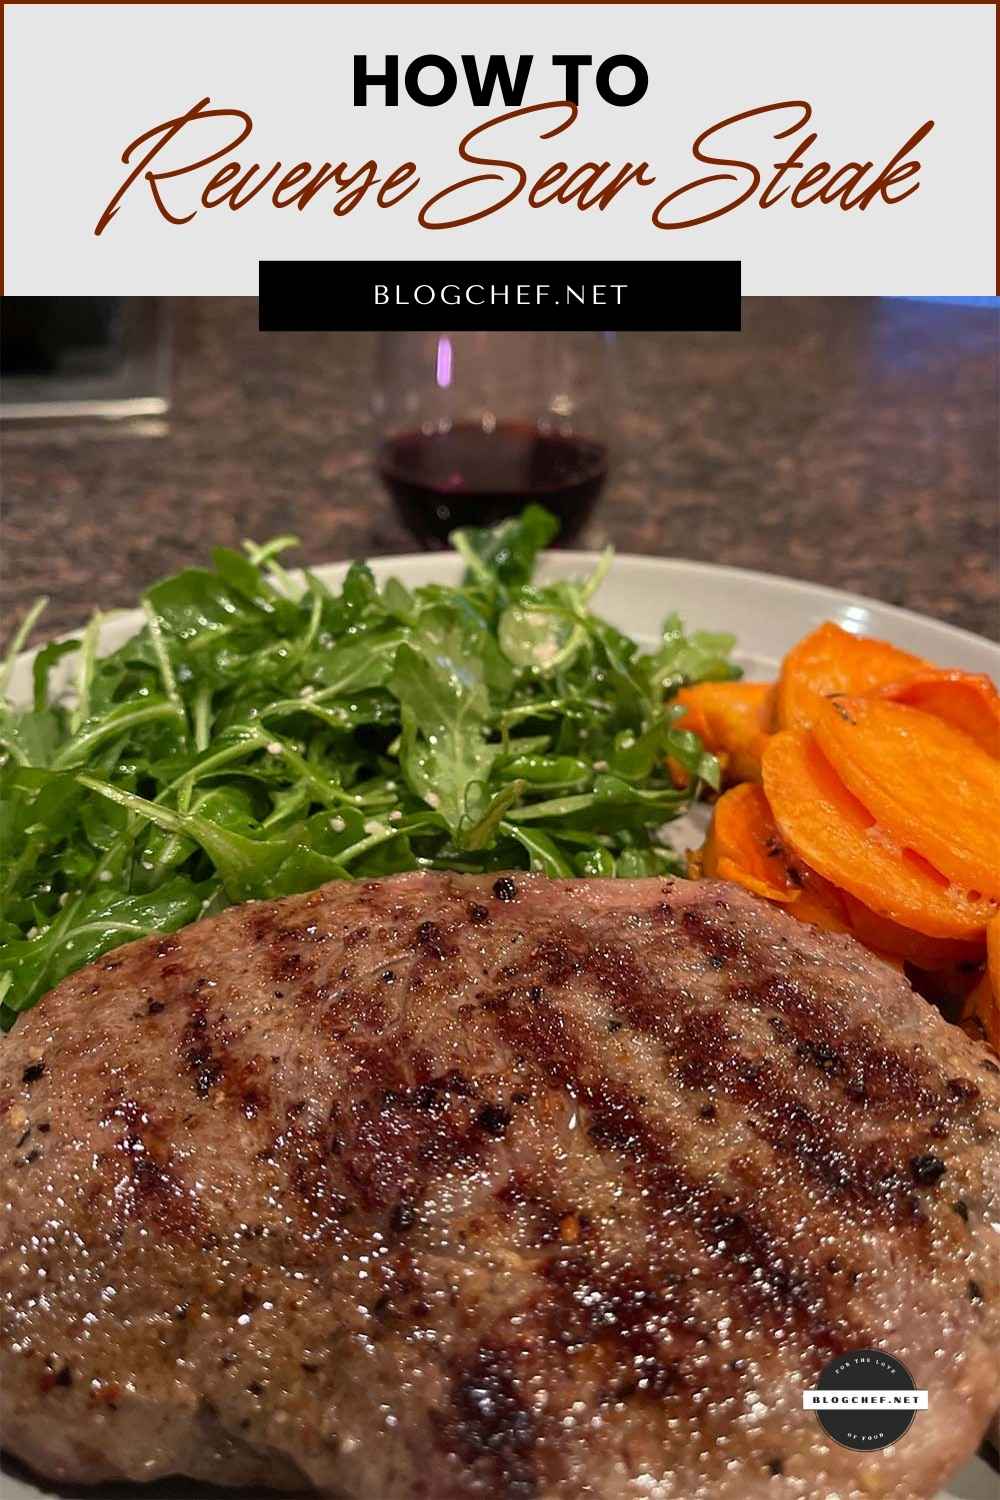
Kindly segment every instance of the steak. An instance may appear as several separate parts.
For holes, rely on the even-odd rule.
[[[40,1474],[62,1481],[143,1480],[179,1473],[203,1481],[320,1490],[352,1500],[829,1500],[920,1500],[972,1453],[1000,1396],[1000,1070],[988,1051],[945,1023],[899,974],[848,938],[817,932],[726,883],[413,875],[236,907],[178,933],[125,946],[64,981],[24,1018],[0,1049],[2,1433],[6,1448]],[[858,1454],[829,1440],[801,1398],[833,1356],[858,1348],[884,1349],[901,1359],[930,1400],[901,1441],[882,1451]]]

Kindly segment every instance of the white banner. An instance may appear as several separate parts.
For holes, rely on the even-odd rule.
[[[995,289],[995,13],[993,5],[247,5],[6,5],[6,292],[18,294],[254,294],[259,259],[741,259],[747,294],[992,294]]]

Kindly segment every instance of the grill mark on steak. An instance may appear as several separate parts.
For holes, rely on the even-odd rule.
[[[410,1049],[411,1039],[405,1036],[390,1047],[373,1049],[354,1043],[361,1090],[342,1107],[334,1104],[326,1127],[288,1125],[275,1136],[263,1156],[287,1163],[290,1183],[307,1219],[321,1220],[327,1204],[334,1204],[333,1218],[345,1217],[357,1205],[367,1213],[388,1213],[391,1226],[398,1211],[413,1218],[415,1205],[433,1183],[460,1167],[471,1170],[484,1162],[490,1143],[498,1138],[500,1120],[510,1121],[511,1112],[494,1103],[482,1103],[476,1083],[455,1069],[433,1077]]]
[[[786,1087],[781,1070],[768,1059],[744,1055],[722,1009],[690,1010],[684,987],[665,986],[647,973],[632,950],[607,941],[593,946],[579,929],[569,927],[549,932],[531,953],[531,963],[542,966],[546,983],[557,989],[583,974],[593,977],[613,1001],[615,1017],[661,1045],[683,1087],[725,1096],[750,1108],[754,1132],[795,1163],[802,1174],[861,1211],[901,1228],[916,1229],[925,1220],[919,1199],[914,1196],[906,1157],[891,1140],[857,1141],[856,1122],[842,1111],[811,1109],[799,1093]],[[796,1061],[806,1059],[837,1080],[844,1077],[860,1079],[856,1089],[869,1098],[867,1079],[889,1080],[889,1087],[872,1088],[892,1116],[938,1112],[942,1118],[968,1108],[979,1094],[975,1086],[959,1079],[944,1092],[932,1088],[899,1053],[880,1047],[862,1035],[830,1030],[839,1043],[796,1040],[805,1028],[796,1029],[779,1016],[771,1021],[778,1039],[795,1047]],[[815,998],[788,987],[738,985],[729,990],[737,1004],[763,1010],[783,998],[795,1016],[816,1012]],[[686,912],[683,924],[711,959],[717,956],[717,930],[699,913]],[[726,940],[724,962],[747,952],[744,944]]]
[[[782,1042],[806,1049],[797,1058],[810,1061],[848,1090],[851,1098],[861,1106],[899,1120],[917,1119],[930,1112],[951,1116],[971,1107],[980,1092],[973,1083],[959,1093],[939,1075],[936,1081],[926,1060],[918,1063],[882,1043],[872,1028],[853,1023],[826,981],[821,996],[812,984],[768,972],[769,956],[724,922],[729,909],[719,900],[713,913],[702,908],[685,910],[680,923],[686,935],[711,960],[721,958],[727,969],[737,968],[754,976],[750,981],[734,977],[726,990],[727,1004],[763,1012],[777,1011],[775,1033]],[[675,1017],[689,1007],[689,988],[671,985],[645,972],[631,949],[605,940],[594,946],[580,928],[567,927],[547,933],[536,945],[531,958],[545,969],[546,982],[558,988],[581,974],[589,974],[601,984],[634,1027],[662,1041]],[[662,921],[671,909],[667,898],[653,913]]]
[[[136,1099],[111,1090],[106,1098],[106,1112],[101,1124],[105,1126],[124,1125],[124,1132],[115,1143],[114,1153],[100,1153],[116,1177],[124,1163],[127,1176],[124,1190],[113,1193],[119,1232],[123,1233],[130,1219],[153,1225],[166,1234],[187,1237],[198,1228],[201,1216],[197,1203],[186,1190],[172,1162],[166,1128],[155,1123],[148,1109]]]
[[[462,1166],[471,1170],[481,1160],[487,1138],[477,1121],[474,1101],[444,1091],[421,1097],[422,1090],[400,1097],[389,1096],[381,1105],[374,1106],[367,1100],[358,1101],[352,1111],[352,1138],[343,1155],[347,1181],[369,1211],[382,1211],[401,1202],[419,1201],[431,1182]]]
[[[209,1023],[207,1003],[205,999],[196,999],[191,1008],[189,1018],[182,1032],[180,1046],[184,1065],[191,1077],[192,1086],[199,1097],[207,1096],[224,1075],[224,1061],[214,1050],[208,1033]]]
[[[738,965],[750,979],[735,979],[728,988],[726,1000],[734,1006],[748,1006],[761,1012],[777,1011],[782,1024],[773,1027],[778,1039],[806,1049],[797,1054],[846,1087],[854,1103],[897,1120],[914,1120],[929,1112],[956,1113],[972,1104],[979,1091],[962,1098],[952,1093],[939,1073],[935,1081],[927,1059],[919,1063],[884,1045],[872,1028],[855,1022],[844,1010],[840,995],[830,993],[828,977],[817,972],[817,981],[824,986],[820,995],[814,983],[770,972],[769,956],[753,938],[735,930],[725,919],[727,908],[720,900],[714,908],[686,909],[682,924],[688,937],[709,956],[722,956],[728,965]]]
[[[687,1398],[704,1386],[704,1373],[696,1367],[695,1357],[717,1342],[715,1326],[700,1313],[698,1301],[678,1269],[659,1263],[656,1254],[640,1263],[611,1267],[597,1263],[588,1251],[571,1251],[553,1256],[539,1271],[548,1293],[541,1312],[550,1340],[570,1357],[579,1350],[605,1350],[612,1382],[607,1392],[606,1401],[647,1400],[658,1404]],[[741,1385],[739,1374],[727,1364],[713,1374],[713,1396],[720,1401],[729,1399]]]
[[[881,1043],[871,1026],[850,1023],[837,1003],[837,997],[819,993],[815,986],[771,975],[749,984],[734,984],[729,994],[734,1004],[749,1004],[762,1011],[775,1010],[786,1029],[771,1024],[777,1038],[794,1047],[795,1055],[841,1086],[851,1102],[864,1111],[902,1122],[918,1120],[929,1112],[959,1113],[973,1101],[956,1097],[949,1092],[943,1075],[934,1076],[929,1066]]]
[[[201,1100],[219,1089],[228,1103],[250,1121],[270,1108],[270,1095],[266,1085],[266,1061],[259,1053],[239,1060],[232,1049],[237,1035],[225,1025],[225,1016],[210,1014],[210,983],[203,977],[194,981],[188,1000],[189,1006],[188,1018],[181,1032],[178,1050],[194,1091]]]
[[[896,1227],[913,1226],[922,1218],[903,1153],[890,1139],[857,1141],[856,1123],[849,1118],[809,1107],[800,1094],[787,1088],[781,1071],[771,1060],[743,1054],[721,1010],[695,1011],[679,1017],[669,1039],[655,1017],[638,1014],[630,1007],[627,1015],[637,1028],[664,1040],[668,1055],[676,1062],[679,1081],[685,1086],[749,1106],[751,1129],[776,1150],[793,1160],[804,1176],[820,1184],[853,1207]]]
[[[339,1191],[330,1165],[330,1137],[327,1131],[317,1128],[307,1128],[292,1121],[272,1145],[268,1154],[272,1160],[285,1159],[291,1185],[310,1225],[321,1235],[329,1231],[331,1222],[347,1218],[357,1209],[356,1201],[347,1193]]]
[[[538,1430],[536,1419],[520,1393],[513,1353],[493,1340],[482,1342],[469,1359],[452,1366],[448,1408],[434,1417],[441,1447],[470,1466],[483,1492],[510,1500],[533,1500],[541,1492],[536,1456]]]
[[[756,1210],[689,1174],[674,1158],[675,1142],[666,1131],[644,1118],[639,1101],[602,1072],[596,1060],[569,1029],[565,1016],[543,1003],[528,1007],[512,1004],[515,992],[508,990],[503,1015],[503,1035],[537,1063],[550,1081],[568,1090],[589,1112],[589,1135],[598,1147],[615,1153],[648,1196],[649,1207],[668,1234],[671,1218],[677,1216],[692,1228],[722,1275],[728,1276],[747,1313],[783,1324],[792,1323],[808,1336],[812,1346],[830,1355],[844,1351],[848,1326],[827,1315],[826,1300],[831,1287],[777,1237]]]

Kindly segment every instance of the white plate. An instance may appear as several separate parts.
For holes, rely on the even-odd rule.
[[[676,609],[688,627],[730,631],[738,637],[738,659],[750,675],[772,677],[780,660],[794,642],[823,620],[834,620],[850,633],[875,635],[935,662],[1000,678],[1000,646],[953,627],[898,608],[838,591],[754,572],[678,560],[618,556],[598,594],[595,605],[612,622],[649,646],[657,638],[663,615]],[[463,567],[455,554],[432,553],[373,560],[372,567],[379,581],[393,575],[410,587],[430,582],[459,583]],[[998,1500],[998,1478],[981,1459],[975,1459],[953,1478],[937,1500]],[[540,573],[543,578],[575,577],[590,571],[598,560],[593,553],[559,552],[546,555]],[[101,634],[101,652],[112,650],[142,627],[145,619],[139,610],[116,613],[106,620]],[[37,1500],[40,1494],[60,1494],[59,1488],[39,1487],[11,1472],[0,1473],[0,1495],[5,1500]],[[241,1498],[233,1491],[210,1492],[181,1480],[154,1487],[152,1493],[178,1500],[208,1500],[208,1496]],[[13,698],[22,702],[31,698],[31,652],[19,658],[10,684]],[[153,1500],[148,1487],[116,1487],[103,1492],[111,1500]],[[314,570],[325,583],[339,587],[348,565],[336,563]],[[69,680],[71,665],[60,662],[61,676],[53,676],[54,687]]]

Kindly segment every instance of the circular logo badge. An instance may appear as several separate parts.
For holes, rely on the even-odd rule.
[[[909,1429],[917,1411],[927,1407],[927,1391],[918,1391],[907,1368],[895,1357],[880,1350],[862,1349],[836,1357],[823,1370],[816,1388],[805,1393],[804,1405],[813,1410],[826,1433],[839,1444],[858,1452],[878,1450],[898,1441]]]

